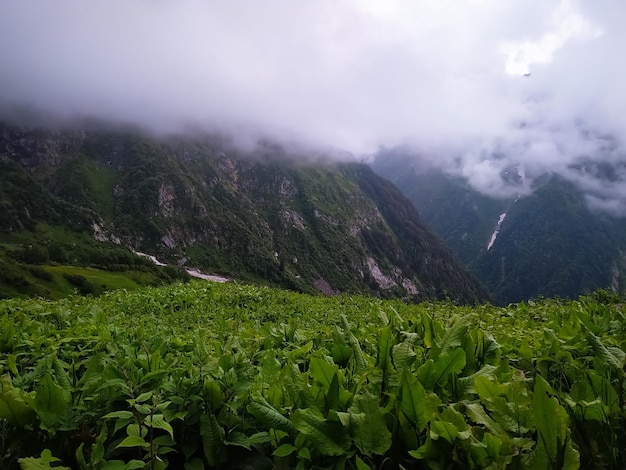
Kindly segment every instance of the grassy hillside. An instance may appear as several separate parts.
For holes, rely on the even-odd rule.
[[[419,177],[411,172],[406,172],[394,182],[416,206],[422,218],[438,232],[465,263],[469,264],[485,251],[500,214],[505,213],[514,201],[510,199],[493,199],[472,189],[468,183],[459,178],[450,177],[436,171],[432,171]]]
[[[89,232],[72,230],[62,226],[37,223],[28,230],[0,232],[0,298],[23,297],[32,296],[57,299],[76,293],[85,294],[100,294],[106,291],[122,288],[132,289],[141,286],[155,286],[190,278],[184,270],[174,267],[160,267],[145,258],[136,255],[127,249],[113,243],[97,242]]]
[[[417,300],[450,298],[472,304],[490,299],[486,290],[472,277],[434,233],[422,223],[412,206],[396,188],[387,184],[365,165],[313,160],[308,155],[291,154],[278,145],[262,142],[256,149],[244,151],[215,136],[173,136],[157,138],[130,131],[25,129],[0,124],[0,170],[0,203],[8,216],[0,220],[0,238],[8,234],[11,238],[0,255],[24,263],[11,255],[16,251],[50,252],[42,226],[64,232],[64,237],[53,239],[53,244],[65,243],[65,253],[84,252],[81,246],[68,250],[65,242],[75,237],[78,245],[96,245],[85,240],[86,236],[153,255],[170,264],[196,268],[243,280],[263,282],[305,292],[346,293],[366,293],[386,298],[401,297]],[[56,261],[62,264],[103,267],[105,263]],[[114,249],[109,245],[101,244],[100,250]]]
[[[521,199],[512,205],[491,250],[485,251],[472,262],[471,267],[490,287],[496,298],[510,301],[539,295],[573,297],[580,293],[587,293],[601,287],[624,291],[625,266],[616,235],[623,223],[594,213],[587,207],[583,195],[570,183],[555,176],[527,197]]]
[[[99,469],[112,468],[340,468],[357,469],[380,468],[529,468],[533,469],[626,468],[625,378],[626,321],[621,300],[607,292],[565,303],[550,300],[501,308],[486,306],[472,308],[434,302],[414,305],[365,297],[320,297],[261,287],[195,282],[183,285],[111,293],[98,297],[74,297],[55,302],[15,299],[0,301],[0,468],[50,468],[51,461],[69,468]]]

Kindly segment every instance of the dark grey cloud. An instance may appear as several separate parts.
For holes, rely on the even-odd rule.
[[[158,131],[178,130],[188,125],[251,135],[259,134],[367,153],[382,145],[410,144],[424,157],[449,172],[465,176],[476,188],[493,195],[507,195],[512,191],[499,177],[504,169],[517,165],[530,182],[545,171],[557,172],[586,188],[595,186],[599,177],[575,170],[587,159],[619,165],[624,160],[623,143],[626,136],[626,58],[620,50],[626,39],[626,11],[621,0],[586,2],[574,0],[384,0],[247,1],[241,0],[106,0],[6,0],[0,3],[0,103],[26,105],[65,116],[85,115],[140,124]],[[625,202],[621,181],[614,181],[615,190],[590,192],[588,196],[605,202],[596,207],[618,207]],[[607,135],[611,140],[611,151],[607,151]]]

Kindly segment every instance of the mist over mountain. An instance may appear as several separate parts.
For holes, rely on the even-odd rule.
[[[0,118],[21,125],[39,124],[49,129],[90,121],[130,126],[158,138],[174,133],[230,136],[238,148],[250,153],[260,141],[281,143],[288,160],[319,158],[336,161],[364,160],[381,149],[404,148],[408,167],[430,168],[440,177],[457,182],[488,207],[485,220],[519,197],[528,199],[552,177],[573,190],[591,217],[626,217],[626,57],[620,51],[626,40],[626,10],[620,0],[587,3],[580,0],[472,0],[460,3],[453,0],[424,1],[328,0],[295,3],[287,0],[210,2],[191,0],[168,2],[148,0],[95,2],[34,0],[27,2],[9,1],[0,3]],[[498,240],[503,240],[508,218]]]
[[[223,275],[231,278],[279,285],[297,290],[332,295],[340,293],[366,293],[383,297],[401,297],[411,300],[449,298],[462,302],[488,301],[489,295],[434,233],[422,223],[411,203],[389,182],[378,176],[365,164],[326,162],[295,155],[276,143],[263,142],[253,151],[245,151],[225,138],[177,136],[155,138],[137,132],[90,129],[58,130],[0,125],[0,272],[0,291],[49,295],[53,286],[39,280],[50,281],[49,264],[73,265],[117,271],[144,268],[132,255],[132,251],[148,254],[171,266]]]
[[[260,136],[360,154],[372,153],[380,146],[407,145],[448,174],[465,177],[475,189],[490,195],[511,196],[500,175],[507,167],[520,166],[530,179],[551,171],[587,187],[592,206],[620,213],[625,193],[621,180],[608,188],[571,169],[585,163],[624,164],[626,58],[619,51],[625,39],[626,10],[619,0],[586,3],[579,0],[523,1],[474,0],[469,2],[391,0],[387,2],[353,0],[298,2],[271,0],[259,5],[237,0],[231,2],[124,0],[98,2],[33,0],[28,2],[7,1],[0,4],[0,111],[5,117],[24,106],[60,117],[87,116],[136,124],[156,132],[178,131],[191,127],[228,133],[253,142]]]
[[[408,155],[401,149],[379,153],[371,165],[377,172],[392,180],[416,206],[422,219],[435,229],[469,268],[493,294],[497,302],[505,304],[533,298],[555,296],[571,298],[605,287],[622,293],[626,291],[626,219],[596,208],[590,201],[586,188],[556,173],[547,173],[529,182],[517,167],[508,168],[499,176],[510,191],[510,197],[494,197],[479,192],[460,176],[451,176],[436,168],[415,163],[414,156]],[[571,170],[610,186],[619,178],[619,168],[593,164]]]

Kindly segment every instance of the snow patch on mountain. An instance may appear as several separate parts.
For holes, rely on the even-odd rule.
[[[230,279],[221,276],[205,274],[198,269],[194,268],[186,269],[186,271],[190,276],[201,279],[206,280],[217,282],[228,282]],[[155,256],[147,254],[142,252],[134,251],[136,255],[147,258],[151,261],[158,266],[167,266],[167,264],[160,262]]]
[[[159,261],[155,256],[136,251],[133,251],[136,255],[150,259],[155,265],[160,266],[167,266],[166,264]]]
[[[500,216],[495,229],[491,236],[490,240],[487,246],[487,250],[490,250],[494,243],[499,233],[501,226],[501,225],[507,214],[503,212]]]

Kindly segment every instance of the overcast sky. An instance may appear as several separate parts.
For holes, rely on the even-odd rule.
[[[449,172],[466,176],[476,188],[491,194],[507,194],[498,175],[509,165],[520,165],[529,178],[546,171],[556,171],[586,188],[593,204],[615,212],[626,206],[626,186],[619,181],[607,187],[574,167],[584,160],[588,169],[599,162],[624,164],[622,145],[626,138],[626,5],[622,0],[315,0],[1,0],[0,5],[0,106],[25,105],[64,115],[84,115],[134,122],[159,130],[174,130],[182,126],[200,126],[242,133],[257,133],[361,153],[373,152],[381,145],[411,144],[419,154]]]

